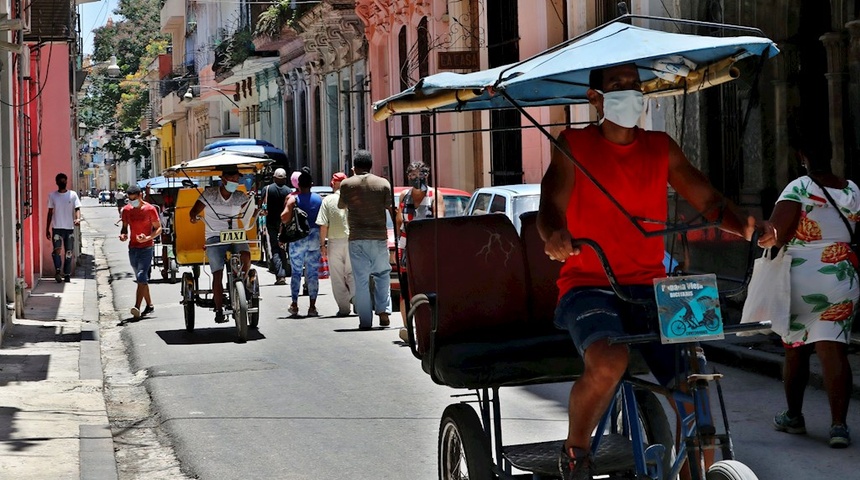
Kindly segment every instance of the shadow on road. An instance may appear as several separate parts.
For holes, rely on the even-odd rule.
[[[239,343],[235,327],[219,327],[214,328],[197,329],[191,334],[184,329],[156,331],[156,334],[168,345],[191,345],[204,344],[227,343]],[[249,329],[247,338],[248,342],[267,338],[257,330]]]
[[[335,329],[332,331],[340,333],[347,332],[362,332],[383,331],[390,331],[393,327],[372,327],[368,329],[363,329],[356,327],[357,328]]]

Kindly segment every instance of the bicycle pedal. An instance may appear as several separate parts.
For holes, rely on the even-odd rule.
[[[723,378],[724,374],[715,373],[710,374],[692,374],[687,377],[688,382],[693,383],[701,380],[709,382],[714,380]]]

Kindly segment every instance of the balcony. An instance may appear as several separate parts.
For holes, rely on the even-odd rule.
[[[185,117],[186,113],[186,104],[182,104],[182,97],[173,92],[165,96],[162,100],[161,117],[159,123],[161,124],[181,118]]]
[[[169,30],[173,30],[184,25],[186,12],[185,0],[164,0],[164,2],[160,13],[161,25],[161,31],[165,32]]]

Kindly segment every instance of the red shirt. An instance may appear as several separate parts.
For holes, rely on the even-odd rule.
[[[152,226],[154,222],[160,222],[159,214],[156,207],[148,203],[143,203],[139,208],[135,208],[128,204],[122,209],[122,220],[129,225],[129,248],[144,248],[154,246],[154,240],[142,243],[137,241],[136,238],[141,233],[147,236],[151,235],[156,229]]]
[[[629,145],[619,145],[606,140],[597,126],[592,125],[583,129],[568,129],[563,134],[574,157],[632,216],[667,221],[667,195],[669,138],[665,133],[648,131],[637,128],[635,140]],[[646,238],[596,186],[581,171],[577,170],[574,190],[567,205],[566,216],[568,229],[574,238],[589,238],[595,240],[603,249],[616,277],[622,285],[652,285],[652,279],[665,276],[663,264],[664,241],[661,236]],[[572,288],[588,286],[604,287],[610,285],[599,259],[590,247],[584,246],[579,255],[570,257],[562,267],[558,281],[560,298]],[[665,225],[639,222],[646,231],[661,230]]]

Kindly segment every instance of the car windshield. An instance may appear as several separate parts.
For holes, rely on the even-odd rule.
[[[469,196],[457,195],[444,195],[445,209],[445,217],[452,217],[461,216],[465,214],[470,198]],[[386,225],[388,229],[394,229],[393,221],[386,210]],[[399,204],[399,194],[394,195],[395,204]]]

